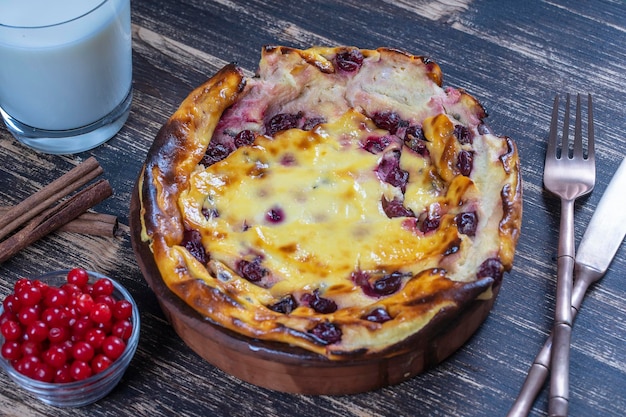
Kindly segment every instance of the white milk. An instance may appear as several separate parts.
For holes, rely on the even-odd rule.
[[[28,126],[53,131],[79,128],[97,121],[111,113],[129,94],[132,78],[130,16],[129,0],[0,0],[0,108],[12,118]]]

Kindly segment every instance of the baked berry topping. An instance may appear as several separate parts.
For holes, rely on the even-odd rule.
[[[318,125],[326,122],[326,119],[322,117],[311,117],[306,119],[302,127],[303,130],[307,131],[311,130],[316,126]]]
[[[352,272],[351,278],[356,285],[360,286],[365,294],[371,297],[378,297],[392,294],[398,291],[402,284],[402,279],[408,274],[404,274],[399,271],[396,271],[389,274],[377,274],[373,275],[361,270]]]
[[[497,258],[489,258],[481,264],[477,273],[477,278],[492,277],[494,280],[499,281],[503,278],[504,269],[501,261]]]
[[[447,249],[444,251],[443,256],[447,256],[452,255],[456,253],[460,250],[461,241],[462,240],[458,239],[452,242],[451,242]]]
[[[321,322],[311,329],[309,332],[311,334],[320,342],[324,344],[331,344],[336,343],[340,341],[342,337],[342,333],[340,328],[336,325],[332,323],[328,322]]]
[[[391,143],[391,139],[387,136],[371,136],[366,139],[363,145],[363,149],[373,154],[377,154],[382,152]]]
[[[473,212],[466,212],[458,214],[455,218],[456,223],[459,233],[464,234],[468,236],[475,236],[477,226],[478,222],[478,218],[476,212],[472,211]]]
[[[375,171],[380,179],[380,180],[400,188],[404,192],[406,188],[406,184],[408,183],[409,173],[406,171],[401,169],[399,164],[400,156],[400,151],[393,151],[384,155]]]
[[[428,150],[426,146],[426,139],[424,135],[423,131],[421,127],[414,125],[410,125],[412,126],[407,127],[404,138],[405,145],[414,151],[418,154],[422,156],[426,156],[429,154]]]
[[[459,153],[457,160],[457,167],[462,175],[469,176],[472,170],[473,166],[473,154],[471,151],[461,150]]]
[[[399,127],[401,123],[401,118],[396,112],[392,111],[383,111],[381,112],[376,112],[372,117],[373,121],[377,127],[388,131],[392,134],[395,134]]]
[[[202,215],[208,220],[214,218],[218,218],[219,216],[219,211],[215,208],[205,208],[203,207],[201,211]]]
[[[440,209],[435,203],[431,208],[421,216],[421,224],[420,229],[423,233],[427,233],[435,230],[439,228],[441,219]]]
[[[288,295],[280,300],[274,304],[267,307],[271,310],[279,313],[288,314],[293,311],[297,307],[297,303],[295,299],[292,295]]]
[[[245,279],[251,282],[258,282],[262,280],[269,272],[269,271],[261,266],[262,257],[257,257],[252,261],[245,260],[243,259],[238,261],[236,265],[236,269],[239,275]]]
[[[356,270],[351,273],[351,280],[356,284],[361,287],[369,287],[369,279],[371,275],[368,272],[360,270]]]
[[[290,153],[285,153],[281,159],[280,164],[284,166],[293,166],[297,165],[297,160],[294,154]]]
[[[298,127],[300,120],[304,115],[300,112],[296,114],[284,113],[280,113],[273,116],[270,120],[266,122],[265,127],[265,133],[270,136],[272,136],[278,132],[289,129]]]
[[[191,253],[191,255],[204,265],[208,264],[208,257],[205,249],[202,243],[202,236],[198,230],[186,230],[183,235],[183,240],[181,244],[183,246]]]
[[[383,277],[376,280],[371,287],[372,291],[379,296],[383,296],[392,294],[396,292],[400,289],[402,283],[402,279],[405,275],[398,271],[396,271],[390,274],[383,275]]]
[[[226,158],[232,151],[232,149],[226,145],[221,143],[212,143],[207,150],[201,161],[202,165],[209,166]]]
[[[273,223],[279,223],[283,221],[285,217],[285,214],[283,209],[279,207],[273,207],[267,211],[265,215],[265,218],[268,222]]]
[[[340,69],[347,72],[351,72],[356,71],[360,69],[363,63],[363,56],[361,52],[357,49],[353,49],[338,53],[335,58],[336,64]]]
[[[372,322],[379,323],[383,323],[392,319],[392,318],[389,314],[386,309],[380,307],[373,310],[360,318]]]
[[[470,129],[462,125],[456,125],[454,129],[454,134],[460,144],[472,144],[473,142],[473,134]]]
[[[337,304],[333,300],[326,298],[320,296],[318,290],[314,290],[313,293],[308,293],[304,294],[301,298],[301,302],[306,305],[312,308],[317,312],[322,314],[326,314],[334,312],[337,310]]]
[[[237,148],[250,145],[254,142],[256,136],[255,135],[253,131],[245,129],[247,130],[243,130],[237,134],[234,138],[234,143]]]
[[[383,196],[381,200],[383,210],[388,218],[403,217],[415,217],[414,213],[411,209],[404,207],[402,201],[396,198],[390,201]]]

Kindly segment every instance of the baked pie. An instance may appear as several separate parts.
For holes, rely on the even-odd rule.
[[[217,325],[249,338],[295,346],[334,360],[392,355],[408,348],[428,325],[443,317],[457,321],[471,303],[495,297],[504,273],[511,269],[521,224],[522,194],[518,154],[512,139],[495,135],[485,124],[486,113],[478,101],[462,89],[443,87],[440,67],[430,59],[391,49],[364,50],[351,47],[317,47],[305,50],[266,45],[255,77],[246,77],[242,69],[230,63],[189,95],[158,133],[139,180],[142,239],[149,244],[161,277],[168,288],[193,309]]]

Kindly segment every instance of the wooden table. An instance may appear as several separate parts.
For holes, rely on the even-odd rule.
[[[92,151],[70,156],[42,155],[15,142],[4,126],[0,126],[0,205],[15,204],[92,154],[99,160],[116,194],[97,207],[98,211],[115,214],[127,225],[131,191],[138,172],[156,132],[191,89],[206,79],[223,65],[234,60],[252,74],[257,64],[263,43],[296,46],[347,44],[367,48],[391,46],[433,58],[444,71],[444,84],[465,88],[485,104],[493,131],[514,138],[520,149],[524,183],[524,221],[513,271],[507,275],[492,314],[468,343],[440,366],[403,384],[364,394],[337,397],[289,395],[258,388],[230,376],[204,362],[181,341],[164,318],[135,261],[128,234],[116,239],[61,232],[50,235],[0,265],[0,295],[6,295],[19,275],[33,276],[50,270],[81,266],[108,274],[128,287],[141,309],[142,329],[138,351],[120,385],[107,398],[80,410],[83,415],[213,416],[504,416],[509,409],[533,359],[550,330],[553,314],[559,202],[542,189],[542,167],[552,102],[555,92],[590,92],[594,95],[598,169],[597,189],[575,207],[578,241],[612,174],[626,153],[626,8],[621,2],[607,0],[594,2],[490,0],[276,1],[132,0],[134,85],[134,99],[130,119],[116,137]],[[574,328],[571,358],[571,416],[626,416],[626,276],[626,249],[623,245],[605,278],[588,295]],[[20,390],[3,373],[0,388],[0,414],[20,416],[71,416],[75,410],[49,408]],[[547,415],[547,389],[537,401],[531,415]]]

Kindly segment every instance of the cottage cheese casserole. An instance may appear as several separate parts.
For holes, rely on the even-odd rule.
[[[172,292],[208,320],[245,337],[301,348],[335,361],[397,354],[440,316],[458,320],[470,303],[495,297],[504,273],[511,270],[521,222],[521,183],[517,148],[511,139],[493,134],[484,122],[486,112],[476,99],[461,89],[443,87],[440,66],[426,58],[391,49],[364,50],[348,47],[298,49],[276,46],[264,46],[257,74],[249,78],[234,63],[226,66],[188,96],[158,133],[138,182],[141,206],[142,240],[149,244],[163,281]]]

